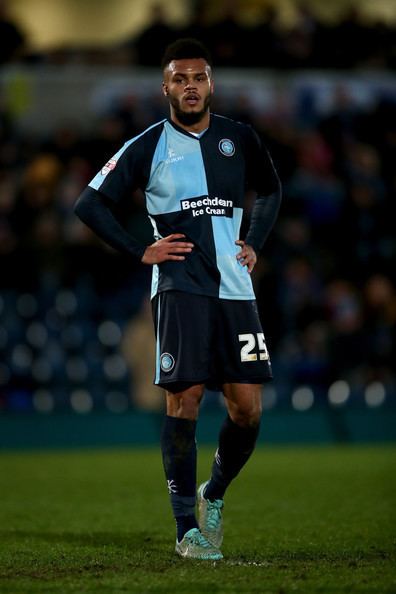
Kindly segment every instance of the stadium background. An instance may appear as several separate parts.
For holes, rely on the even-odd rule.
[[[169,2],[151,6],[140,2],[51,2],[43,0],[15,0],[7,6],[1,2],[0,141],[0,446],[89,445],[152,443],[158,439],[163,397],[151,384],[154,355],[154,340],[147,296],[150,270],[117,254],[96,239],[72,214],[73,202],[89,180],[124,141],[168,113],[160,92],[159,56],[167,42],[179,35],[198,35],[210,46],[214,57],[216,89],[213,111],[253,124],[268,145],[283,183],[284,197],[280,218],[255,271],[254,281],[274,368],[275,381],[263,391],[265,414],[262,438],[266,441],[386,441],[395,439],[395,323],[396,315],[394,214],[396,139],[396,9],[392,2],[331,3],[309,2]],[[152,233],[144,213],[142,197],[138,195],[119,215],[131,232],[149,243]],[[205,397],[199,437],[203,441],[212,441],[224,412],[218,393]]]

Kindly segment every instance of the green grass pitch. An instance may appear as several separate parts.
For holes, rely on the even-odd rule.
[[[2,453],[0,459],[0,592],[9,594],[126,593],[252,593],[269,594],[396,593],[395,537],[396,481],[394,447],[266,447],[259,449],[230,489],[226,497],[224,561],[215,563],[180,560],[174,556],[174,526],[163,476],[159,450],[140,449],[96,451]],[[199,452],[199,479],[206,479],[213,451],[201,448]]]

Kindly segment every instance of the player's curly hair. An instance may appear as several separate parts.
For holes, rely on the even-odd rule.
[[[166,47],[161,64],[162,69],[166,68],[170,62],[174,60],[186,59],[203,58],[212,68],[212,59],[209,51],[199,40],[192,38],[180,38]]]

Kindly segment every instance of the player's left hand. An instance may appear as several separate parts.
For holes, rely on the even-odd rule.
[[[241,250],[236,256],[237,259],[242,266],[247,266],[248,273],[251,273],[257,261],[256,251],[251,246],[247,245],[244,241],[240,240],[236,240],[235,244],[241,247]]]

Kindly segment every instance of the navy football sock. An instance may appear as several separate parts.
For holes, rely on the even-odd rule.
[[[259,431],[259,424],[251,427],[242,427],[234,423],[228,415],[220,431],[219,444],[212,467],[212,474],[209,482],[205,490],[204,497],[212,501],[216,499],[223,499],[225,491],[232,480],[236,477],[251,455],[255,447]]]
[[[195,436],[196,426],[196,421],[166,416],[161,437],[161,446],[164,470],[167,481],[173,513],[177,526],[177,538],[179,542],[188,530],[199,526],[195,517],[196,491],[196,461],[197,457]]]
[[[193,528],[198,528],[198,524],[195,515],[182,515],[184,516],[179,516],[175,518],[176,522],[177,532],[177,539],[179,543],[188,531]]]

